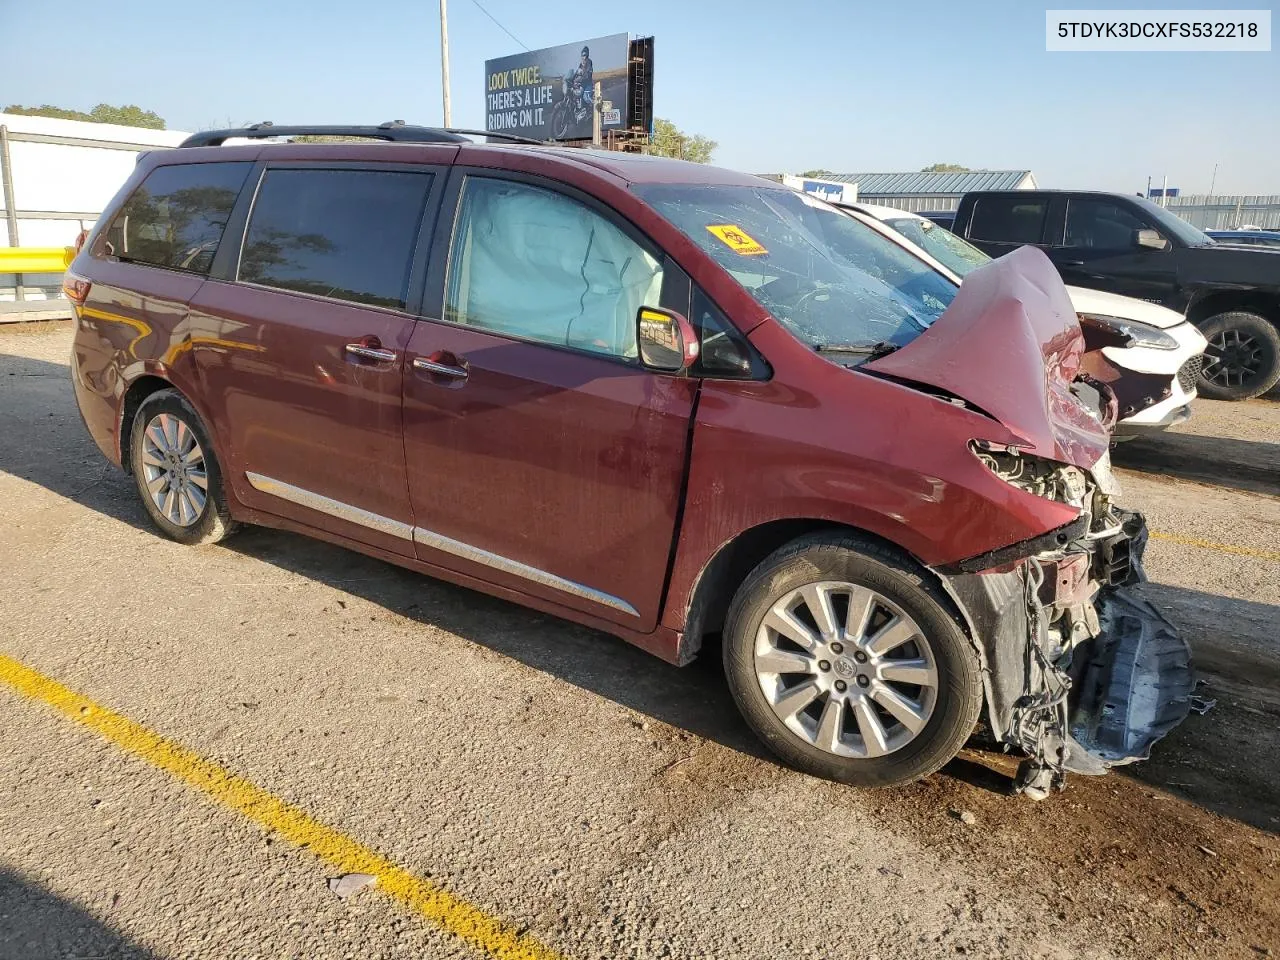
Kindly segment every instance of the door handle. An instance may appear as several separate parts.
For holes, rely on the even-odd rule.
[[[397,353],[393,350],[382,348],[376,338],[372,338],[370,342],[347,343],[344,348],[345,352],[352,356],[367,360],[390,363],[397,359]]]
[[[459,380],[466,379],[469,373],[465,367],[440,362],[424,357],[416,357],[412,363],[414,369],[433,374]]]

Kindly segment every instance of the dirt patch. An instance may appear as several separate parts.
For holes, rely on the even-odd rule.
[[[64,330],[69,330],[73,323],[69,318],[61,320],[43,320],[4,324],[0,324],[0,333],[6,336],[24,337],[29,336],[43,337],[55,335]]]
[[[1272,495],[1280,495],[1280,443],[1193,435],[1168,432],[1151,438],[1136,439],[1117,445],[1112,455],[1116,466],[1141,471],[1158,476],[1173,477]]]
[[[1126,776],[1072,777],[1066,792],[1038,805],[974,785],[963,761],[921,785],[893,792],[873,812],[886,826],[913,831],[919,839],[965,865],[978,862],[1006,885],[1042,902],[1047,928],[1093,922],[1113,935],[1116,955],[1148,957],[1258,957],[1280,944],[1280,839],[1217,815]],[[959,820],[960,811],[974,815],[972,825]]]

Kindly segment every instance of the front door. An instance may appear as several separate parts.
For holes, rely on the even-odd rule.
[[[267,167],[257,190],[235,279],[208,280],[191,304],[192,342],[205,383],[216,432],[225,439],[229,462],[224,470],[235,494],[247,506],[412,557],[412,522],[402,444],[403,357],[415,322],[407,311],[419,233],[435,176],[419,170],[293,165]]]
[[[697,381],[652,373],[638,365],[634,319],[640,305],[660,305],[663,276],[662,257],[627,226],[585,200],[531,182],[468,175],[462,180],[448,268],[435,297],[436,318],[419,323],[408,344],[405,383],[405,450],[419,559],[638,629],[651,629],[657,621],[678,517]]]
[[[1047,251],[1066,283],[1159,303],[1173,301],[1176,287],[1175,255],[1171,249],[1161,251],[1136,244],[1137,230],[1156,228],[1126,206],[1101,197],[1072,197],[1068,200],[1062,244],[1054,246]]]

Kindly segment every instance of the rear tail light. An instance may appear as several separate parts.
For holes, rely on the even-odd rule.
[[[85,303],[91,288],[91,281],[68,270],[64,274],[62,289],[66,297],[75,304],[82,307]]]

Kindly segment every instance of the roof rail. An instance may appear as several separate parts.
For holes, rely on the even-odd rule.
[[[471,136],[482,136],[505,141],[535,145],[556,145],[557,141],[540,140],[523,136],[492,131],[456,128],[441,128],[447,133]]]
[[[435,128],[407,125],[400,121],[387,122],[377,126],[311,125],[291,125],[277,126],[268,121],[243,127],[194,133],[181,143],[179,147],[217,146],[232,138],[262,139],[280,137],[315,136],[355,137],[397,142],[422,143],[454,143],[467,142],[463,136]]]
[[[355,137],[395,142],[416,143],[467,143],[467,136],[483,136],[538,145],[543,141],[490,131],[449,129],[407,125],[402,121],[390,121],[377,126],[311,125],[294,125],[276,126],[270,120],[240,128],[205,131],[192,134],[180,144],[179,148],[222,145],[228,139],[239,138],[256,139],[307,136]]]

